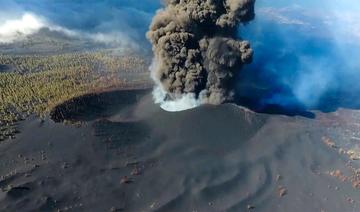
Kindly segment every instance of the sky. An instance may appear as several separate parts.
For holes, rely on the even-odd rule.
[[[360,1],[354,0],[257,0],[255,21],[239,28],[239,37],[250,40],[255,52],[253,63],[245,68],[244,75],[240,76],[238,89],[242,89],[242,82],[252,78],[255,84],[267,90],[259,102],[259,108],[263,104],[278,104],[286,106],[300,103],[310,108],[325,104],[323,98],[336,93],[359,92],[360,68],[360,18]],[[0,43],[13,42],[23,39],[43,28],[61,32],[69,36],[91,39],[96,42],[110,43],[120,46],[125,46],[136,49],[151,49],[145,37],[146,32],[154,14],[161,6],[160,1],[154,0],[28,0],[0,0]]]

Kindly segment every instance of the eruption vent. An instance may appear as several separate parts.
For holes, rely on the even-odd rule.
[[[237,37],[238,26],[242,23],[250,22],[254,17],[254,8],[255,0],[165,0],[165,8],[157,12],[156,16],[154,17],[147,36],[153,46],[153,50],[155,55],[155,65],[152,66],[152,76],[159,87],[154,92],[160,89],[162,93],[166,93],[165,98],[161,99],[164,105],[172,105],[181,104],[185,102],[192,102],[189,106],[178,106],[182,109],[194,107],[194,101],[198,103],[220,104],[229,101],[233,100],[233,86],[235,77],[243,65],[251,62],[253,53],[251,48],[249,42],[240,40]],[[184,98],[192,98],[192,101],[184,101]],[[178,109],[174,108],[163,108],[174,111]],[[155,94],[155,97],[164,96]]]

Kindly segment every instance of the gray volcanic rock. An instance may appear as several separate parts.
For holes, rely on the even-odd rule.
[[[2,142],[0,146],[0,211],[17,211],[22,209],[38,211],[68,210],[81,211],[105,211],[114,210],[137,211],[242,211],[250,210],[268,211],[358,211],[360,198],[356,183],[356,174],[354,170],[360,166],[356,161],[350,161],[349,156],[340,152],[340,148],[347,149],[348,136],[344,136],[348,130],[358,130],[355,125],[342,125],[338,123],[349,115],[346,111],[335,114],[317,114],[317,118],[292,117],[254,113],[234,105],[204,106],[192,110],[175,113],[165,112],[152,103],[151,95],[147,94],[135,102],[130,99],[123,98],[122,106],[116,112],[113,107],[108,109],[112,112],[89,111],[78,116],[81,125],[66,125],[48,120],[40,122],[35,117],[20,124],[22,133],[15,140]],[[93,112],[98,116],[84,123],[86,115],[93,118]],[[352,116],[360,116],[358,112],[352,111]],[[336,145],[329,145],[330,141],[324,138],[332,140]]]

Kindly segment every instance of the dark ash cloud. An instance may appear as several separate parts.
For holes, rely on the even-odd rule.
[[[153,71],[154,78],[158,82],[169,98],[173,100],[180,99],[185,95],[190,94],[195,94],[193,98],[200,99],[201,103],[219,104],[227,101],[231,101],[233,97],[232,87],[235,77],[241,69],[243,65],[251,62],[253,53],[249,43],[238,38],[237,33],[237,29],[241,23],[246,23],[255,18],[254,8],[255,0],[209,0],[205,1],[199,0],[165,0],[165,8],[157,13],[153,20],[147,35],[152,44],[157,64]]]

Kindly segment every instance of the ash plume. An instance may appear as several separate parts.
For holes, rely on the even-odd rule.
[[[153,46],[156,64],[152,69],[153,78],[166,95],[165,101],[177,101],[187,96],[196,99],[199,103],[220,104],[232,100],[233,96],[233,86],[235,77],[241,69],[243,65],[252,62],[253,51],[250,47],[249,42],[241,40],[237,37],[237,31],[240,24],[248,22],[255,18],[254,8],[255,0],[165,0],[165,8],[157,12],[148,31],[147,36]]]

